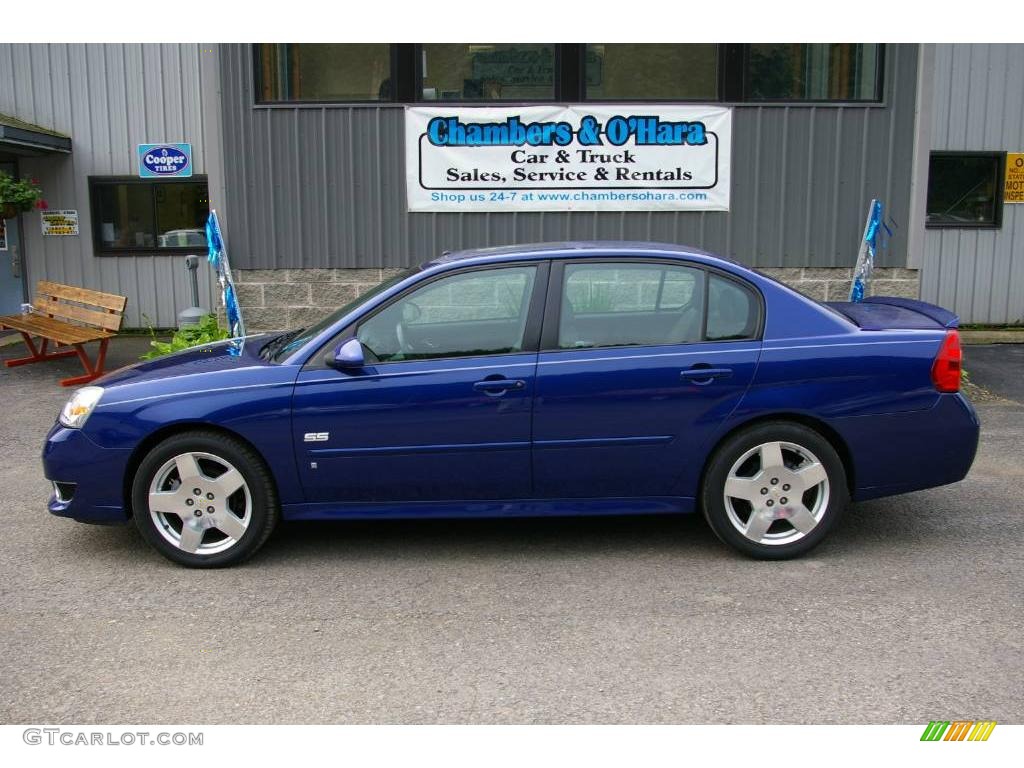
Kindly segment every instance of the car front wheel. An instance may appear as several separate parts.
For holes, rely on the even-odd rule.
[[[243,443],[228,436],[199,431],[175,435],[158,444],[140,463],[133,482],[132,495],[135,523],[148,543],[170,560],[191,567],[220,567],[239,563],[254,554],[268,538],[278,519],[278,505],[272,478],[261,458]]]
[[[721,540],[747,555],[763,559],[784,559],[802,555],[818,544],[836,524],[849,501],[846,476],[841,459],[827,439],[809,427],[789,422],[770,422],[754,426],[731,437],[716,451],[708,467],[702,492],[702,510],[710,526]]]

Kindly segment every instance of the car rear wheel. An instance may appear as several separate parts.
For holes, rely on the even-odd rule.
[[[842,462],[832,445],[821,435],[808,427],[790,422],[770,422],[754,426],[733,436],[718,449],[710,461],[702,491],[702,510],[711,528],[722,541],[750,556],[765,559],[783,559],[802,555],[818,544],[835,525],[849,501],[846,476]]]
[[[238,563],[253,555],[268,538],[278,519],[278,504],[271,476],[261,458],[243,443],[228,436],[200,431],[192,431],[173,436],[158,444],[140,463],[134,479],[132,491],[134,519],[142,535],[157,551],[174,562],[191,567],[220,567]]]

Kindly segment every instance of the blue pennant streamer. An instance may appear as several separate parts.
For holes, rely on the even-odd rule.
[[[873,269],[878,243],[879,229],[882,228],[891,235],[891,231],[882,220],[883,205],[876,198],[872,203],[864,238],[866,258],[862,261],[858,258],[850,295],[850,302],[859,302],[864,299],[867,287]]]
[[[240,335],[240,312],[234,287],[230,282],[226,282],[224,293],[226,311],[228,324],[232,336],[236,336]]]
[[[223,250],[223,242],[218,219],[215,211],[211,211],[206,224],[206,231],[208,247],[208,259],[210,263],[216,267],[220,267],[220,255]]]
[[[211,210],[206,223],[209,262],[216,272],[218,281],[222,289],[222,297],[225,308],[229,332],[235,339],[228,345],[228,352],[233,356],[241,355],[242,338],[245,334],[241,313],[232,279],[218,218],[215,211]]]

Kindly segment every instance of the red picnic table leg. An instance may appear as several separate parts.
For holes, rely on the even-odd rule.
[[[55,352],[47,352],[49,339],[43,338],[41,348],[37,349],[30,335],[26,332],[20,331],[26,345],[31,353],[31,355],[27,357],[9,360],[4,361],[7,367],[12,367],[53,359],[68,357],[78,354],[74,349]]]
[[[88,383],[103,375],[105,359],[109,338],[103,338],[100,343],[95,365],[92,364],[83,348],[83,344],[76,344],[70,354],[77,354],[86,370],[86,374],[61,380],[60,384],[65,387]],[[69,353],[59,353],[63,356]]]

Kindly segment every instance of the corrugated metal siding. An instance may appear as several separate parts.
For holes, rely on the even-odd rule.
[[[1024,44],[945,44],[935,46],[934,108],[932,118],[932,150],[1024,152]],[[1024,204],[1004,205],[1002,224],[999,230],[933,229],[926,232],[921,289],[923,299],[946,306],[959,314],[965,323],[1023,323],[1024,315]]]
[[[48,279],[128,296],[125,326],[145,327],[144,314],[154,326],[175,326],[177,312],[191,303],[183,257],[162,255],[99,257],[94,256],[87,177],[91,175],[132,175],[136,173],[136,144],[179,140],[193,144],[195,174],[205,173],[207,150],[200,96],[201,45],[0,44],[0,112],[71,135],[74,149],[71,155],[19,159],[20,173],[40,179],[50,208],[78,209],[81,234],[77,237],[41,237],[38,213],[24,214],[25,254],[30,294],[37,279]],[[202,300],[213,307],[213,286],[208,269],[200,268]]]
[[[726,213],[633,212],[410,214],[405,210],[404,119],[401,108],[357,106],[253,107],[252,49],[245,44],[221,46],[224,138],[230,159],[226,164],[226,186],[230,207],[227,229],[234,265],[252,268],[307,267],[396,267],[418,262],[447,249],[574,238],[660,240],[699,246],[759,266],[853,266],[867,206],[871,197],[882,196],[897,221],[907,221],[913,151],[917,45],[889,45],[886,50],[885,107],[742,106],[734,112],[732,212]],[[906,238],[896,237],[880,261],[881,266],[906,265]]]

